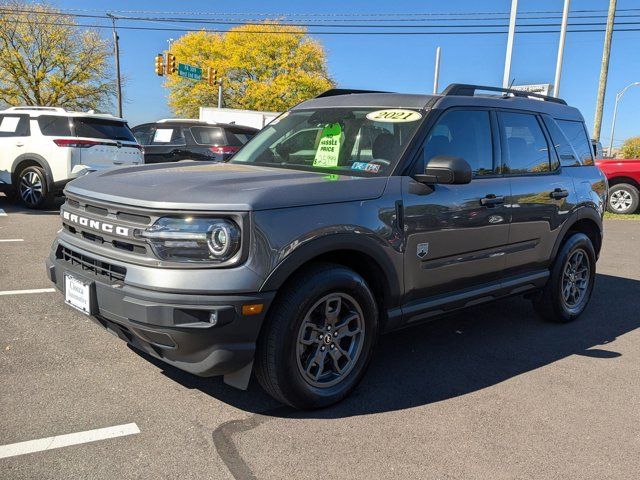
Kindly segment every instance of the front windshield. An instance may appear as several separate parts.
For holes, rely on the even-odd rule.
[[[315,110],[296,110],[283,114],[268,125],[236,155],[232,158],[231,163],[249,163],[257,165],[353,175],[381,176],[390,174],[407,144],[411,139],[422,117],[421,113],[415,110],[403,109],[361,108],[327,108]]]

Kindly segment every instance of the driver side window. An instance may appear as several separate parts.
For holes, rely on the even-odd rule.
[[[495,173],[494,165],[490,116],[488,111],[480,110],[451,110],[443,114],[431,130],[423,147],[423,163],[422,167],[426,166],[430,159],[439,155],[459,157],[468,162],[471,167],[474,176],[490,175]]]

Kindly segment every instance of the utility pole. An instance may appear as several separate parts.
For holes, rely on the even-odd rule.
[[[565,0],[564,5],[558,51],[554,84],[554,96],[557,97],[559,96],[561,76],[562,71],[563,57],[565,42],[567,27],[569,10],[570,6],[570,0]]]
[[[518,0],[512,0],[508,36],[503,81],[503,88],[508,88],[510,84],[510,74],[511,62],[516,23],[517,13]]]
[[[122,99],[121,76],[120,70],[119,47],[119,38],[116,29],[116,17],[110,13],[107,13],[107,15],[112,21],[112,25],[114,44],[114,51],[116,71],[117,91],[118,117],[123,118],[122,105]]]
[[[608,73],[610,55],[613,30],[617,0],[610,0],[605,33],[605,41],[603,51],[601,69],[599,83],[595,116],[594,123],[594,129],[593,136],[596,141],[600,141],[601,126],[606,88]]]
[[[436,49],[435,66],[434,72],[434,76],[433,93],[434,95],[438,93],[439,74],[440,70],[441,48],[439,45]]]
[[[615,126],[619,101],[628,89],[635,86],[640,86],[640,82],[633,82],[625,87],[625,88],[616,95],[613,114],[612,124],[611,129],[611,133],[609,145],[608,152],[609,157],[612,157],[612,153],[614,137]]]

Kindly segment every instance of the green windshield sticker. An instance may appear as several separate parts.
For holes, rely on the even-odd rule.
[[[322,131],[320,140],[313,163],[313,166],[320,167],[336,167],[338,166],[342,135],[342,129],[339,123],[333,123],[325,126]]]

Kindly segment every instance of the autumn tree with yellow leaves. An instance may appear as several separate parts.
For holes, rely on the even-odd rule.
[[[110,105],[114,92],[114,84],[109,61],[111,54],[109,43],[101,38],[96,31],[83,31],[72,25],[74,21],[71,17],[59,15],[60,11],[41,3],[10,2],[1,4],[0,19],[0,104],[13,106],[22,105],[58,106],[74,109],[105,108]]]
[[[328,74],[325,54],[322,46],[307,35],[300,28],[283,25],[269,21],[262,24],[244,25],[220,34],[203,31],[188,33],[173,43],[171,49],[178,62],[201,67],[206,74],[208,66],[217,70],[217,78],[223,80],[223,101],[225,107],[269,111],[284,111],[303,100],[310,98],[332,87],[333,83]],[[185,117],[198,117],[200,106],[217,106],[218,88],[203,81],[198,82],[173,75],[168,77],[165,84],[169,90],[169,105],[177,115]]]

